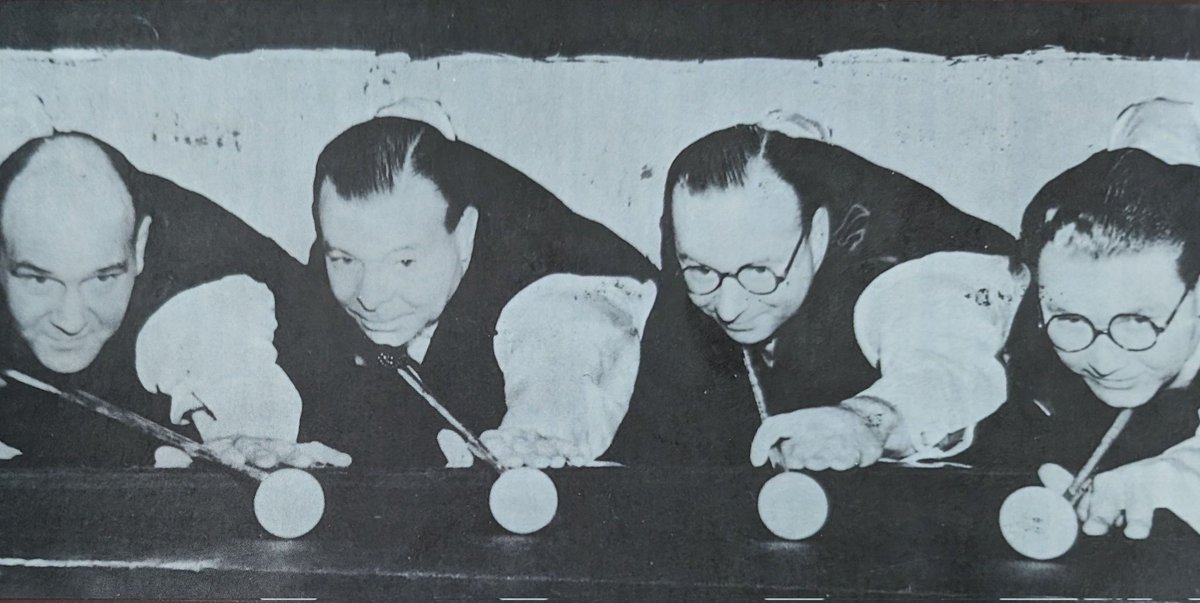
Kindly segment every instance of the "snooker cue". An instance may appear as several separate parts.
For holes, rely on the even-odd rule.
[[[260,481],[267,477],[267,472],[252,466],[230,462],[217,455],[201,444],[127,409],[122,408],[83,391],[68,392],[13,369],[5,369],[1,371],[5,376],[31,387],[50,393],[93,412],[123,424],[141,434],[182,450],[190,457],[209,461]]]
[[[761,421],[765,422],[769,416],[765,400],[765,395],[750,356],[750,349],[743,345],[742,350],[743,362],[746,369],[759,416]],[[768,456],[773,468],[783,467],[781,444],[776,444],[770,451]]]
[[[1096,449],[1072,482],[1064,495],[1073,505],[1077,504],[1085,491],[1095,469],[1101,459],[1111,446],[1129,421],[1134,408],[1125,408],[1118,415],[1109,429],[1102,438]]]
[[[450,413],[448,409],[437,400],[428,389],[421,378],[411,366],[406,364],[395,369],[412,388],[462,436],[468,447],[472,452],[499,472],[503,473],[504,469],[499,461],[483,443],[480,439]]]

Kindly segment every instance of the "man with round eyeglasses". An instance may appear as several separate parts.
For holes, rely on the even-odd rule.
[[[683,268],[682,274],[688,290],[698,295],[707,295],[719,289],[727,278],[733,278],[749,293],[756,295],[767,295],[772,294],[787,277],[805,239],[801,236],[797,240],[787,264],[780,275],[775,274],[769,267],[749,264],[743,266],[733,273],[725,273],[703,265],[693,265]]]
[[[769,118],[761,123],[735,126],[707,135],[680,152],[667,174],[663,218],[663,272],[658,297],[647,326],[639,378],[629,410],[607,458],[631,464],[702,465],[779,464],[793,469],[840,470],[871,465],[880,459],[917,461],[956,454],[971,442],[971,428],[1001,405],[1008,391],[1004,369],[998,358],[1024,285],[1010,270],[1011,237],[995,226],[961,212],[925,186],[823,140],[824,131],[803,118]]]
[[[1134,540],[1149,537],[1155,509],[1168,508],[1200,532],[1196,501],[1200,499],[1200,389],[1195,380],[1200,368],[1200,305],[1196,292],[1200,259],[1200,166],[1166,163],[1178,153],[1151,153],[1130,145],[1099,152],[1047,183],[1025,211],[1019,248],[1038,285],[1019,311],[1009,349],[1013,396],[1009,403],[980,427],[978,446],[967,456],[973,462],[1036,470],[1046,486],[1063,490],[1087,460],[1122,409],[1136,408],[1129,422],[1103,458],[1076,510],[1086,535],[1103,535],[1115,528]],[[1154,100],[1155,110],[1171,109]]]
[[[1175,306],[1160,326],[1150,317],[1136,313],[1124,313],[1113,316],[1105,330],[1097,329],[1086,316],[1070,313],[1061,313],[1042,319],[1041,325],[1055,349],[1067,353],[1081,352],[1091,346],[1100,337],[1108,337],[1117,347],[1130,352],[1143,352],[1154,346],[1158,338],[1171,324],[1191,290],[1185,287],[1184,292]]]

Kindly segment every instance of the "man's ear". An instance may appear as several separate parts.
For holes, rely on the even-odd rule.
[[[1196,310],[1195,312],[1197,316],[1200,316],[1200,279],[1198,279],[1197,283],[1192,287],[1191,291]],[[3,256],[3,252],[4,251],[0,250],[0,258],[4,257]]]
[[[820,207],[815,211],[811,221],[811,231],[808,238],[811,252],[814,269],[820,266],[828,247],[830,235],[830,221],[828,209],[824,207]]]
[[[137,228],[135,243],[135,259],[136,275],[140,275],[144,268],[144,256],[148,240],[149,232],[152,220],[151,216],[144,216],[141,220]]]
[[[455,244],[459,254],[462,270],[464,274],[469,266],[473,251],[479,215],[477,208],[469,206],[464,209],[461,217],[453,233]]]

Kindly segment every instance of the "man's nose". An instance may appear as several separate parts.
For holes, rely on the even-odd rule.
[[[1089,367],[1097,376],[1103,378],[1116,372],[1125,364],[1127,351],[1117,346],[1108,335],[1100,335],[1086,351],[1088,355],[1086,360]]]
[[[83,331],[87,323],[87,307],[86,300],[81,290],[77,287],[67,287],[62,296],[59,304],[51,318],[52,324],[63,333],[69,336],[75,336]]]
[[[385,271],[378,268],[369,267],[365,268],[359,281],[356,293],[356,299],[361,308],[368,312],[374,312],[393,297],[395,290],[394,284]]]
[[[716,292],[716,311],[718,319],[723,323],[732,323],[745,311],[748,302],[746,293],[736,281],[730,282],[734,279],[729,279],[721,283]]]

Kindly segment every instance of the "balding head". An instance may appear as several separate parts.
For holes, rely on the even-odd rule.
[[[80,137],[65,136],[46,140],[36,150],[12,180],[0,201],[0,231],[6,241],[14,236],[55,234],[75,240],[76,236],[86,239],[119,231],[125,240],[132,240],[135,226],[135,211],[130,191],[106,154],[90,140]]]
[[[138,219],[133,196],[127,184],[131,170],[117,152],[86,135],[60,134],[28,142],[0,166],[0,257],[4,268],[1,279],[12,317],[35,355],[50,369],[69,374],[87,368],[123,320],[136,275],[140,272],[150,222]]]

